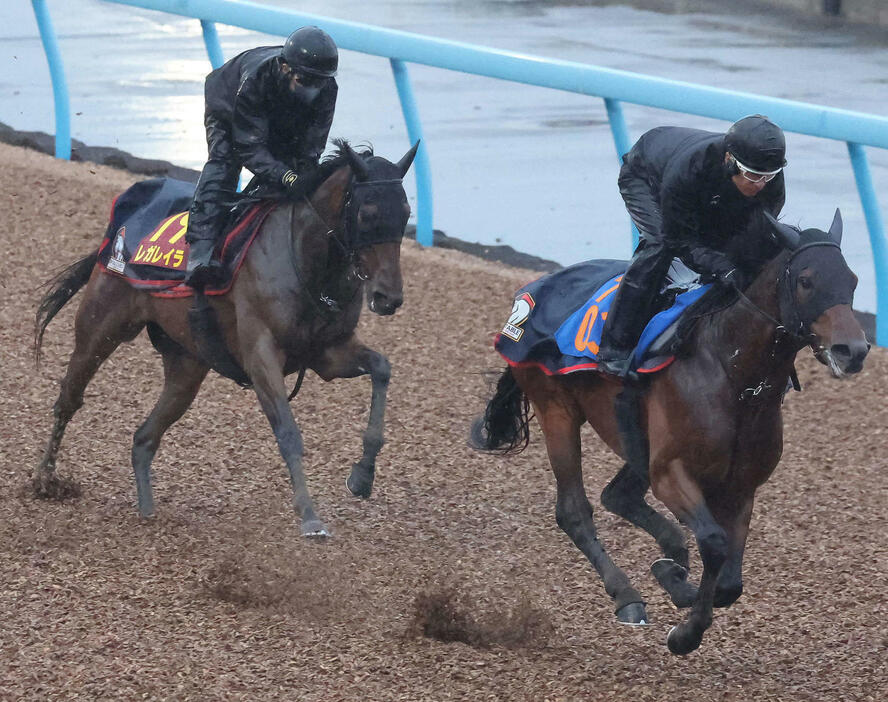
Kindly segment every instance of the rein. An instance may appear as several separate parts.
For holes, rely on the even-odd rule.
[[[394,179],[363,181],[356,181],[352,177],[339,224],[333,228],[317,210],[307,194],[303,198],[313,215],[326,229],[325,236],[333,241],[351,265],[350,279],[356,279],[362,283],[369,278],[361,269],[357,254],[358,248],[351,239],[348,232],[354,200],[354,193],[359,187],[371,185],[387,185],[402,184],[402,179]],[[289,216],[289,251],[295,274],[307,297],[312,303],[314,311],[319,317],[328,318],[342,312],[343,306],[337,301],[327,295],[313,293],[309,286],[302,276],[296,263],[295,238],[293,234],[295,222],[295,204],[291,204]],[[302,365],[294,387],[288,397],[288,403],[296,396],[301,388],[307,368]],[[345,242],[335,233],[345,220]],[[353,294],[352,300],[362,287],[358,286]]]
[[[839,246],[835,242],[823,241],[809,243],[794,250],[784,264],[777,282],[777,293],[780,316],[791,321],[788,326],[761,308],[735,286],[740,301],[774,326],[774,336],[769,361],[773,361],[776,357],[779,349],[787,339],[793,342],[793,346],[801,348],[810,342],[811,333],[805,331],[805,326],[799,315],[789,287],[791,282],[791,264],[798,254],[811,247],[824,245]],[[737,399],[748,402],[763,401],[773,387],[767,376],[755,386],[744,388]],[[800,392],[801,388],[794,366],[790,372],[789,378],[795,390]],[[722,362],[726,374],[730,375]]]

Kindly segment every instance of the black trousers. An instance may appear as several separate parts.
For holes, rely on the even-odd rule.
[[[610,309],[603,331],[603,343],[599,355],[603,358],[619,358],[627,356],[635,345],[649,319],[653,303],[667,273],[675,253],[663,243],[661,235],[662,218],[658,201],[646,178],[640,175],[624,164],[618,180],[619,189],[628,211],[640,234],[639,242]]]
[[[205,123],[208,147],[208,159],[199,178],[190,211],[186,240],[190,243],[200,240],[216,240],[220,235],[228,209],[228,204],[235,195],[242,165],[234,154],[230,124],[208,113],[205,117]]]

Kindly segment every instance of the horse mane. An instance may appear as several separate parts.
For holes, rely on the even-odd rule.
[[[297,188],[288,197],[296,199],[313,195],[317,188],[331,176],[333,172],[348,163],[347,148],[352,148],[347,140],[342,138],[333,139],[335,150],[323,158],[316,168],[306,173],[297,180]],[[373,148],[369,144],[353,150],[365,160],[373,155]]]

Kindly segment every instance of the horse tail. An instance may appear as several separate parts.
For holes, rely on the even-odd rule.
[[[64,269],[45,284],[49,289],[42,299],[36,313],[35,328],[35,341],[34,345],[35,361],[39,364],[43,336],[46,328],[50,322],[68,301],[87,283],[98,258],[98,249]]]
[[[530,438],[529,426],[530,420],[528,399],[512,374],[511,368],[507,367],[499,378],[494,395],[489,401],[483,414],[473,422],[470,433],[469,444],[473,449],[504,454],[521,451],[528,446]]]

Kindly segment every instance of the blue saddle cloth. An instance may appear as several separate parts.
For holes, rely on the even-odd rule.
[[[535,364],[549,374],[564,374],[586,370],[596,370],[602,329],[623,274],[628,266],[628,261],[612,260],[592,260],[573,265],[537,279],[517,291],[511,314],[495,341],[495,349],[512,365]],[[658,339],[670,330],[686,309],[704,295],[712,285],[695,285],[687,291],[677,294],[674,305],[652,317],[642,334],[634,354],[633,367],[640,372],[652,373],[665,367],[675,358],[654,348]]]

